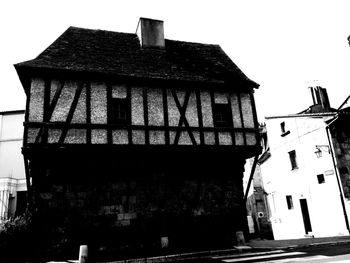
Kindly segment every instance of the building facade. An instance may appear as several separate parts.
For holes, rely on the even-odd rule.
[[[26,181],[23,157],[21,153],[21,149],[23,141],[23,132],[24,110],[20,110],[18,111],[12,111],[0,112],[0,222],[15,216],[23,214],[25,212],[26,204]]]
[[[260,141],[264,154],[259,157],[261,158],[252,158],[248,160],[245,165],[245,169],[243,182],[244,184],[245,198],[247,210],[247,216],[248,220],[250,237],[254,238],[258,238],[273,239],[273,235],[270,218],[271,214],[268,199],[268,194],[265,189],[263,177],[260,166],[269,156],[269,148],[266,131],[266,125],[260,125]],[[254,166],[254,161],[256,163]],[[249,184],[249,180],[251,181]]]
[[[344,235],[349,235],[348,215],[349,211],[348,204],[349,197],[347,193],[348,176],[343,160],[348,153],[339,149],[339,135],[348,138],[349,134],[339,127],[345,125],[340,123],[340,111],[330,108],[326,91],[319,87],[311,88],[314,104],[308,109],[298,114],[281,116],[267,117],[266,122],[267,137],[269,142],[269,147],[260,158],[260,167],[264,182],[264,187],[267,193],[269,206],[271,214],[270,219],[275,239],[284,239],[310,237],[320,237]],[[343,142],[342,147],[348,150]]]
[[[29,188],[32,204],[49,223],[47,233],[57,238],[51,238],[51,243],[69,236],[67,243],[88,243],[98,247],[112,247],[120,251],[134,249],[151,249],[162,246],[193,248],[203,246],[220,246],[233,242],[237,231],[246,231],[247,225],[243,197],[242,180],[245,159],[255,155],[260,151],[259,138],[253,92],[258,85],[246,77],[218,46],[169,40],[164,38],[163,21],[141,18],[138,27],[139,35],[71,27],[40,55],[36,59],[15,65],[27,96],[23,153],[27,168],[26,175],[31,184]]]

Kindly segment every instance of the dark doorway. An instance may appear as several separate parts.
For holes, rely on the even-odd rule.
[[[25,191],[18,191],[17,194],[16,212],[15,215],[18,216],[23,215],[25,213],[27,204],[27,192]]]
[[[308,232],[312,232],[311,223],[310,219],[309,214],[308,208],[307,201],[306,199],[300,199],[301,213],[302,211],[303,220],[305,229],[305,233],[308,234]]]

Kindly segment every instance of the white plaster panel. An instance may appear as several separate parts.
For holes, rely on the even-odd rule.
[[[206,145],[214,145],[215,143],[215,136],[214,132],[204,132],[204,141]]]
[[[197,106],[196,97],[194,92],[191,92],[191,94],[188,103],[185,115],[190,127],[198,127],[198,117]]]
[[[244,136],[243,138],[244,134],[241,132],[235,132],[235,145],[240,145],[238,146],[243,145],[244,145]]]
[[[64,143],[71,144],[81,144],[86,143],[86,130],[84,129],[69,129],[67,133],[66,138],[65,137]]]
[[[53,80],[51,81],[50,90],[50,104],[51,104],[56,92],[58,88],[61,84],[58,80]]]
[[[254,133],[247,132],[245,133],[247,145],[254,146],[252,145],[256,145],[257,141],[256,138],[256,134]]]
[[[28,128],[27,137],[28,137],[27,141],[28,139],[28,143],[34,143],[38,134],[40,129],[38,128]]]
[[[233,127],[236,128],[241,128],[242,126],[242,122],[240,112],[240,108],[237,94],[231,94],[230,99],[231,97],[231,104],[233,120]]]
[[[107,130],[103,129],[92,129],[91,132],[91,143],[94,144],[106,144],[107,142]]]
[[[55,122],[65,122],[67,118],[69,110],[70,110],[77,87],[77,83],[72,81],[66,81],[64,85],[58,100],[51,117],[50,121]]]
[[[132,121],[132,125],[144,125],[144,118],[143,99],[143,89],[139,87],[132,87],[131,90],[131,108],[132,114],[131,112]]]
[[[244,127],[247,128],[253,128],[255,127],[254,122],[252,106],[251,101],[249,94],[243,93],[241,95],[241,102],[243,118]]]
[[[48,132],[48,143],[58,143],[59,141],[59,139],[62,133],[62,130],[60,129],[49,129]]]
[[[180,105],[183,106],[185,98],[186,92],[183,90],[176,90],[175,92],[179,101]]]
[[[86,123],[86,88],[84,87],[81,92],[78,102],[78,103],[74,112],[72,120],[72,123]]]
[[[168,110],[168,114],[169,126],[177,127],[179,122],[180,117],[180,113],[177,107],[174,99],[172,95],[170,90],[168,90],[167,93]]]
[[[169,138],[170,144],[174,144],[175,136],[176,136],[176,132],[174,131],[170,131],[169,134]]]
[[[125,84],[120,84],[118,85],[112,85],[112,98],[126,98],[127,96],[127,89]]]
[[[150,132],[149,130],[149,140],[150,144],[165,144],[165,136],[164,131],[151,130]]]
[[[95,82],[91,83],[91,122],[93,123],[97,123],[106,124],[107,122],[107,96],[106,87],[105,83],[93,83]]]
[[[196,131],[193,131],[192,133],[194,137],[197,144],[198,146],[200,143],[200,133]]]
[[[201,104],[202,111],[203,125],[205,127],[213,127],[213,116],[212,112],[211,103],[210,93],[207,91],[202,91],[200,92]]]
[[[132,133],[132,140],[133,144],[145,144],[145,132],[141,130],[133,130]]]
[[[181,145],[191,145],[193,144],[191,139],[187,131],[184,131],[180,133],[179,141],[178,144]]]
[[[232,145],[232,138],[230,132],[220,132],[218,133],[219,143],[221,145]]]
[[[154,126],[163,126],[164,124],[163,100],[162,93],[162,89],[150,88],[147,90],[148,102],[148,121],[149,125]]]
[[[223,92],[214,92],[214,99],[216,104],[228,104],[228,94]]]
[[[43,120],[44,95],[45,83],[43,79],[35,78],[33,78],[31,84],[30,92],[29,113],[29,121],[38,122],[42,122]]]
[[[126,130],[113,130],[112,134],[113,138],[113,144],[127,144],[129,143],[128,138],[128,131]]]

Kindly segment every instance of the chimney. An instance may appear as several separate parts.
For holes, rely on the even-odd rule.
[[[313,105],[319,105],[322,109],[327,111],[328,110],[330,109],[330,104],[328,96],[327,91],[326,89],[319,86],[315,86],[317,87],[309,87],[310,89],[313,102]]]
[[[142,48],[164,48],[165,46],[164,32],[163,21],[146,18],[140,18],[137,28],[136,32],[140,40]]]

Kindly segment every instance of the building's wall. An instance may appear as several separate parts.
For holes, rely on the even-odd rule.
[[[145,248],[149,250],[160,248],[160,237],[168,236],[170,248],[188,248],[229,247],[234,244],[236,231],[246,231],[246,215],[243,200],[242,178],[244,161],[237,156],[229,156],[219,153],[214,156],[202,154],[200,156],[185,152],[181,154],[160,152],[147,155],[143,154],[132,154],[132,158],[124,153],[109,155],[99,153],[94,156],[82,153],[78,155],[70,154],[61,157],[59,163],[42,158],[32,159],[31,166],[37,177],[33,190],[38,195],[42,213],[42,219],[47,227],[52,226],[49,235],[52,239],[48,242],[60,242],[68,236],[71,242],[93,244],[100,247],[104,246],[118,250],[139,249]],[[83,162],[83,166],[74,165]]]
[[[215,87],[203,89],[187,87],[161,86],[144,86],[121,83],[108,84],[101,82],[53,81],[34,78],[31,83],[25,137],[25,157],[29,159],[30,176],[33,180],[33,203],[42,213],[42,219],[52,223],[50,231],[57,231],[51,235],[61,242],[60,233],[70,236],[67,240],[79,242],[105,242],[113,242],[115,248],[158,248],[161,236],[168,236],[171,248],[182,247],[192,248],[233,246],[236,231],[247,231],[247,222],[243,197],[242,181],[245,158],[252,155],[259,150],[257,123],[252,94],[244,93],[214,92]],[[131,125],[109,124],[110,110],[109,101],[113,98],[124,98],[130,95],[131,106]],[[232,110],[233,128],[214,128],[213,103],[228,103]],[[67,128],[67,135],[62,144],[90,144],[90,147],[54,147],[64,132],[63,126]],[[66,122],[79,88],[81,92],[71,123]],[[162,145],[174,145],[177,140],[180,147],[152,147]],[[188,101],[185,113],[183,109],[187,97]],[[62,92],[55,94],[62,84]],[[211,147],[193,147],[192,144]],[[181,111],[185,114],[186,120],[181,117]]]
[[[65,122],[72,104],[79,85],[83,85],[81,94],[71,122],[73,124],[96,124],[91,133],[91,144],[107,144],[108,131],[104,128],[96,126],[98,124],[108,124],[108,93],[111,92],[111,97],[125,97],[129,88],[131,96],[131,126],[146,126],[151,127],[150,133],[145,133],[141,128],[131,130],[116,128],[112,131],[113,135],[113,144],[134,144],[141,145],[146,143],[147,135],[150,144],[166,144],[166,131],[164,127],[169,126],[169,144],[174,144],[176,133],[180,119],[180,113],[171,90],[176,93],[182,108],[185,98],[186,92],[190,87],[184,89],[176,88],[131,86],[124,83],[116,83],[108,86],[105,82],[88,82],[68,81],[60,82],[56,80],[49,81],[49,85],[45,86],[45,80],[38,78],[34,78],[31,83],[30,92],[30,100],[28,110],[28,122],[42,122],[49,111],[50,105],[54,100],[55,93],[63,83],[63,88],[60,94],[56,105],[49,120],[45,120],[54,123]],[[257,124],[255,120],[256,114],[253,107],[252,94],[247,93],[233,94],[226,92],[213,92],[213,99],[209,90],[200,90],[197,95],[194,88],[190,95],[185,115],[189,125],[193,129],[192,133],[196,144],[215,145],[215,134],[213,126],[212,100],[218,103],[230,103],[232,111],[234,132],[229,131],[222,131],[217,133],[219,145],[256,146],[258,142],[254,129]],[[84,127],[68,129],[64,143],[71,144],[86,144],[89,131]],[[48,144],[58,143],[61,133],[60,129],[50,128],[48,132]],[[40,142],[40,138],[36,140],[40,130],[38,127],[29,127],[27,132],[28,136],[28,143]],[[190,135],[186,130],[181,132],[178,145],[193,145]],[[165,123],[163,103],[167,104],[166,109],[169,123]],[[200,131],[203,131],[203,143],[200,139]],[[203,126],[200,130],[199,126],[200,120]],[[197,104],[197,99],[200,99],[199,108]],[[131,132],[130,140],[127,133]],[[88,115],[90,116],[90,120],[86,120]],[[148,103],[144,106],[145,99]],[[202,117],[199,121],[200,112]],[[144,119],[147,114],[148,120]],[[185,127],[184,122],[181,127]],[[90,108],[89,114],[87,112]]]
[[[252,237],[258,237],[271,239],[273,238],[271,225],[270,218],[270,214],[269,205],[267,199],[267,194],[265,190],[262,176],[260,166],[261,165],[257,164],[254,172],[253,177],[248,194],[246,204],[248,217],[251,217],[251,222],[253,223],[253,227],[254,231],[250,231]],[[254,160],[254,157],[246,161],[244,174],[243,183],[244,192],[246,193],[247,186],[249,179]]]
[[[345,129],[341,129],[341,126],[337,126],[337,129],[333,133],[332,139],[334,147],[335,154],[337,158],[337,166],[339,171],[342,184],[345,198],[350,201],[350,130],[346,127]]]
[[[335,173],[331,154],[323,150],[321,159],[315,156],[316,145],[329,145],[323,118],[300,117],[290,118],[273,118],[266,121],[267,134],[269,141],[271,157],[261,165],[262,172],[265,188],[268,194],[269,204],[271,211],[271,221],[273,228],[274,239],[300,238],[305,236],[305,232],[300,205],[300,199],[306,199],[311,220],[312,233],[315,237],[341,235],[348,234],[346,227]],[[288,152],[295,150],[298,168],[292,170]],[[286,198],[287,194],[292,196],[294,208],[288,211]],[[285,122],[286,131],[290,131],[289,135],[281,136],[280,122]],[[325,183],[319,184],[317,178],[317,174],[324,174]]]
[[[348,121],[342,121],[340,122],[335,122],[335,126],[330,129],[330,135],[332,138],[334,154],[336,158],[336,164],[338,171],[346,206],[347,212],[348,217],[350,217],[350,129],[348,126]]]
[[[23,129],[24,113],[1,112],[0,115],[0,220],[4,220],[11,216],[15,215],[17,199],[17,192],[22,191],[26,191],[26,185],[24,164],[23,157],[21,153],[21,149],[23,140]]]

